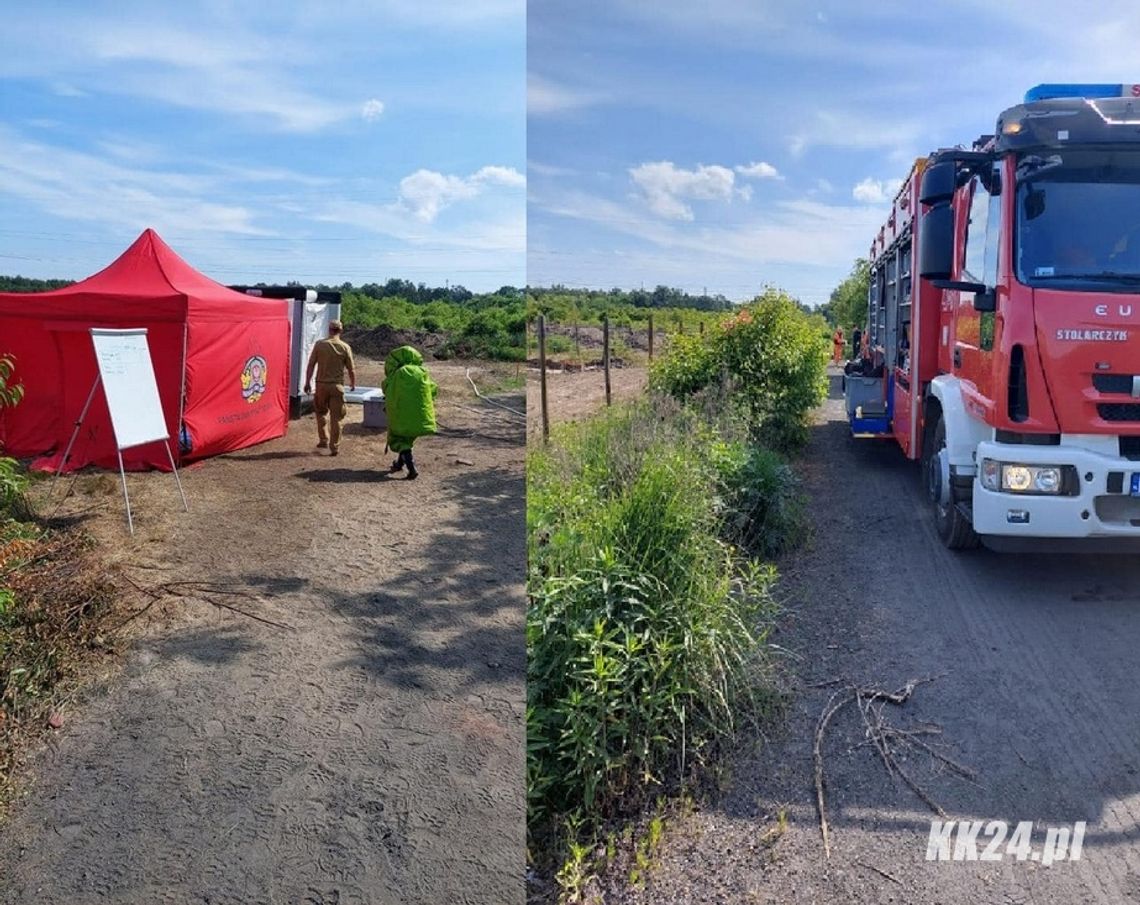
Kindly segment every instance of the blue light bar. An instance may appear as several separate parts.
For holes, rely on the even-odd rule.
[[[1025,94],[1025,103],[1056,98],[1097,98],[1120,97],[1140,97],[1140,85],[1122,84],[1042,84],[1032,88]]]

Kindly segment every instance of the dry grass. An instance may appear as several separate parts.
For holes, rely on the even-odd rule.
[[[116,574],[95,555],[91,538],[78,528],[38,529],[34,524],[9,521],[0,537],[0,809],[11,798],[13,771],[32,744],[62,724],[62,710],[84,676],[118,651],[125,603]]]

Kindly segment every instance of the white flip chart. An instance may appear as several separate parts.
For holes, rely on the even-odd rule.
[[[169,438],[169,433],[163,413],[145,328],[124,330],[92,328],[91,333],[117,445],[120,450]]]

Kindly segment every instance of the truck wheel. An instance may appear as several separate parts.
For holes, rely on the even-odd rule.
[[[945,421],[939,416],[931,442],[925,447],[928,451],[925,456],[924,481],[933,511],[937,533],[945,546],[953,550],[972,549],[978,547],[979,539],[969,519],[958,509],[959,493],[951,482],[949,503],[941,503],[941,486],[942,482],[940,454],[946,447]]]

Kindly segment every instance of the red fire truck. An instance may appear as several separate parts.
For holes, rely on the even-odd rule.
[[[953,550],[985,544],[996,549],[1042,549],[1078,541],[1099,550],[1140,548],[1140,85],[1041,85],[998,117],[996,131],[967,149],[940,150],[914,164],[870,250],[869,307],[862,354],[845,366],[844,393],[854,436],[894,438],[908,458],[921,460],[923,478],[939,536]]]

